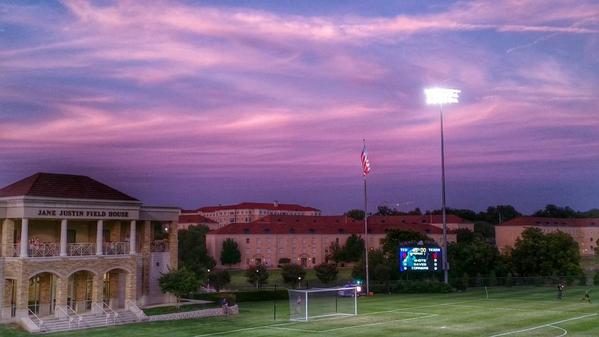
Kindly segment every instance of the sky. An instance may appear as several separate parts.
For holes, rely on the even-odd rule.
[[[583,210],[599,207],[599,2],[591,0],[421,1],[287,1],[22,1],[0,0],[0,187],[40,171],[88,175],[152,205],[178,206],[186,209],[245,201],[298,203],[319,208],[326,214],[336,214],[364,205],[360,154],[365,138],[372,170],[367,177],[369,212],[382,204],[402,210],[441,208],[441,184],[439,107],[425,105],[424,88],[438,86],[461,89],[460,103],[443,106],[448,207],[482,210],[491,205],[510,204],[527,214],[551,203]]]

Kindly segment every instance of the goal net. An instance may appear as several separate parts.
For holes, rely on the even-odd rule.
[[[306,321],[323,317],[340,316],[352,316],[357,315],[357,287],[342,287],[340,288],[325,288],[303,289],[289,289],[290,320],[295,321]]]

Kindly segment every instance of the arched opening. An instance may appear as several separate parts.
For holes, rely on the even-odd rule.
[[[113,309],[120,309],[125,308],[126,290],[126,286],[128,272],[122,269],[113,269],[103,274],[103,301]]]
[[[28,309],[39,316],[44,316],[51,315],[54,313],[56,302],[56,287],[58,276],[50,272],[41,272],[29,278],[28,297]]]
[[[75,312],[80,313],[86,312],[92,310],[92,301],[93,283],[94,273],[85,270],[79,271],[72,274],[68,277],[67,303]]]

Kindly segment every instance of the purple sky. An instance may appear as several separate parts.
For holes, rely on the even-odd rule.
[[[193,208],[211,204],[277,200],[319,207],[328,215],[363,206],[362,183],[359,158],[363,138],[367,139],[372,171],[368,178],[371,209],[382,203],[402,209],[440,207],[440,161],[438,109],[424,104],[423,89],[434,84],[462,89],[461,103],[445,108],[447,195],[449,207],[480,209],[506,202],[527,213],[552,203],[584,210],[599,206],[599,5],[596,1],[339,1],[105,1],[28,2],[3,0],[0,5],[0,182],[2,186],[39,171],[86,174],[139,198],[146,203]]]

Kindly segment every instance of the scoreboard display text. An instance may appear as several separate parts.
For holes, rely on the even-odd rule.
[[[412,270],[415,271],[435,271],[442,270],[442,253],[441,248],[437,247],[399,247],[399,262],[400,272]]]

